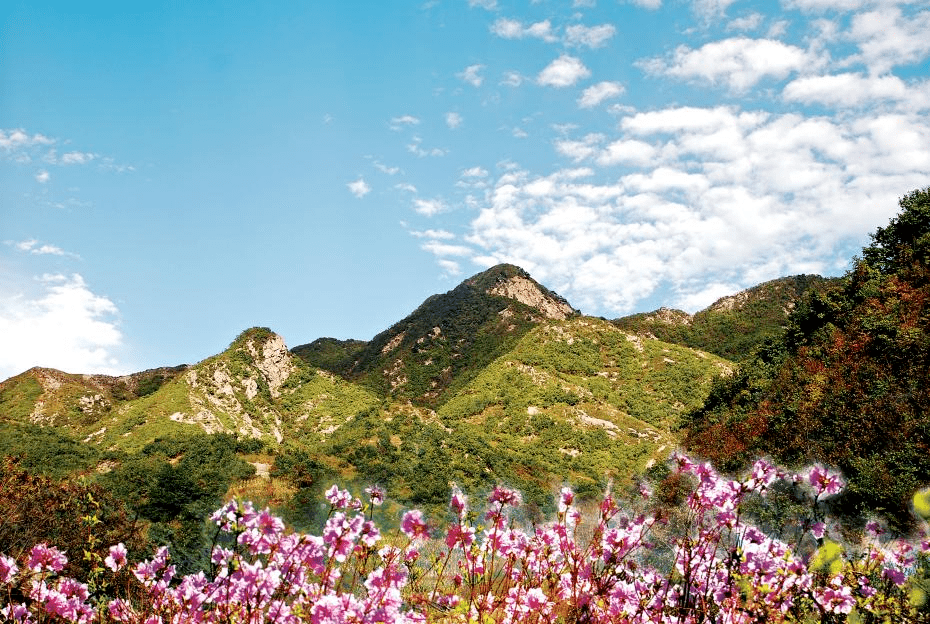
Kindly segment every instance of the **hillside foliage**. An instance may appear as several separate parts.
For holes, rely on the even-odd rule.
[[[916,190],[900,200],[900,213],[872,235],[872,240],[845,278],[831,290],[811,292],[792,314],[786,335],[761,347],[736,377],[717,383],[704,406],[688,415],[688,447],[728,468],[737,468],[762,452],[789,463],[820,461],[840,468],[850,483],[838,506],[852,515],[878,509],[903,527],[908,523],[911,492],[930,483],[930,252],[930,189]]]

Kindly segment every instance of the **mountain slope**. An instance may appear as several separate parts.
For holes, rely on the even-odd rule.
[[[441,404],[486,365],[505,352],[531,328],[547,319],[564,319],[578,314],[565,300],[536,282],[521,268],[506,264],[493,267],[466,280],[450,292],[429,297],[411,314],[374,338],[357,351],[348,346],[342,351],[354,360],[351,365],[337,357],[333,372],[341,372],[348,379],[360,382],[384,396],[434,407]],[[318,342],[315,349],[310,344],[295,348],[294,353],[306,358],[308,362],[322,363],[324,358],[315,358],[312,353],[324,351],[327,345],[338,353],[342,345]]]
[[[930,485],[930,252],[930,189],[913,192],[901,200],[901,213],[873,235],[873,241],[841,283],[831,291],[812,293],[792,315],[787,333],[745,365],[740,374],[715,388],[704,407],[689,416],[688,446],[726,467],[735,468],[764,452],[786,463],[824,462],[842,469],[850,485],[838,505],[850,512],[883,511],[899,529],[910,521],[910,498],[916,489]]]
[[[768,281],[734,295],[723,297],[707,308],[692,315],[682,311],[664,308],[648,313],[636,314],[613,320],[621,329],[710,352],[729,359],[741,361],[751,356],[753,350],[767,340],[777,338],[783,331],[791,311],[809,291],[822,291],[836,282],[836,278],[825,278],[815,275],[797,275]]]
[[[444,504],[452,482],[474,492],[502,482],[520,488],[528,500],[541,507],[550,504],[553,489],[570,480],[581,495],[595,497],[612,481],[624,485],[651,462],[663,459],[677,443],[676,429],[681,414],[700,405],[713,380],[731,369],[732,362],[676,345],[644,340],[622,332],[608,322],[586,317],[563,320],[550,320],[533,327],[505,353],[486,366],[436,410],[397,401],[348,421],[319,447],[319,451],[361,481],[385,484],[393,495],[421,504]]]

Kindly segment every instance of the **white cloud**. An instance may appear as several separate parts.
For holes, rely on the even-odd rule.
[[[461,177],[464,178],[484,178],[488,176],[488,171],[480,166],[476,166],[467,169],[462,172]]]
[[[7,292],[0,294],[0,333],[4,338],[4,348],[0,350],[0,380],[36,366],[51,367],[74,373],[122,374],[126,372],[117,359],[114,351],[122,344],[122,335],[118,327],[118,309],[110,299],[93,293],[79,274],[69,275],[46,275],[38,282],[42,292],[33,298],[22,293]]]
[[[473,250],[469,247],[461,245],[454,245],[440,242],[435,239],[427,242],[422,245],[422,249],[430,252],[438,256],[469,256],[473,254]]]
[[[524,82],[524,78],[519,72],[513,71],[509,71],[504,74],[504,77],[500,84],[507,86],[514,87],[518,87]]]
[[[36,181],[42,184],[46,183],[50,180],[51,176],[47,170],[41,170],[36,173],[34,177]]]
[[[631,0],[632,3],[643,8],[654,10],[660,8],[662,4],[662,0]]]
[[[455,238],[455,235],[445,230],[440,230],[428,229],[421,231],[411,231],[410,234],[418,238],[425,238],[445,240],[450,240]]]
[[[446,259],[438,259],[437,263],[444,271],[448,276],[452,277],[460,275],[462,271],[458,262]]]
[[[5,241],[19,251],[37,255],[46,255],[67,256],[75,258],[79,258],[79,256],[71,252],[68,252],[57,246],[45,243],[41,245],[37,239],[30,239],[17,242]]]
[[[416,198],[414,201],[414,210],[420,214],[429,217],[435,216],[437,214],[444,212],[448,209],[447,205],[440,199],[428,199]]]
[[[644,299],[662,294],[664,301],[692,311],[705,306],[720,296],[780,276],[799,273],[838,274],[870,232],[896,213],[898,196],[925,184],[930,174],[930,118],[918,112],[868,110],[832,118],[721,107],[680,107],[624,114],[616,132],[562,137],[554,143],[556,151],[572,161],[591,164],[592,168],[564,169],[543,177],[521,169],[503,172],[476,207],[477,213],[464,240],[473,247],[472,263],[515,261],[587,312],[622,315],[638,308]],[[619,179],[603,166],[623,165]]]
[[[401,115],[403,116],[398,116],[391,119],[389,125],[390,129],[397,131],[407,127],[418,125],[422,122],[420,119],[411,115]]]
[[[580,47],[585,46],[593,49],[601,47],[616,34],[616,28],[610,24],[604,24],[596,26],[590,27],[582,25],[573,25],[566,28],[565,43],[570,46]]]
[[[507,39],[513,39],[536,38],[548,42],[554,42],[558,40],[552,28],[551,22],[548,20],[538,22],[525,26],[521,21],[507,18],[500,18],[491,25],[490,30],[496,36]]]
[[[469,6],[473,8],[477,7],[486,9],[487,10],[493,10],[497,8],[497,0],[468,0]]]
[[[41,134],[35,133],[30,136],[24,129],[10,129],[6,130],[0,129],[0,149],[8,152],[40,146],[46,146],[54,144],[55,140]]]
[[[818,65],[818,60],[805,50],[776,40],[739,37],[709,43],[696,50],[680,45],[668,59],[651,59],[639,64],[649,73],[663,74],[684,79],[702,79],[713,83],[724,82],[734,91],[744,91],[766,77],[782,79],[794,72],[809,69]]]
[[[381,172],[391,176],[395,175],[401,172],[401,168],[396,166],[389,166],[382,163],[378,161],[373,161],[373,166]]]
[[[589,87],[584,90],[578,100],[578,105],[582,108],[592,108],[599,105],[606,100],[618,97],[624,93],[624,89],[623,85],[617,82],[603,81]]]
[[[579,80],[589,77],[591,73],[578,58],[567,55],[563,55],[553,61],[545,68],[540,73],[537,78],[537,83],[546,86],[551,86],[560,88],[572,86]]]
[[[395,189],[416,194],[418,192],[417,188],[413,185],[408,183],[400,183],[395,185]]]
[[[786,8],[796,8],[805,11],[817,12],[832,11],[850,11],[858,9],[866,5],[870,0],[781,0]]]
[[[742,17],[731,20],[727,25],[727,30],[733,30],[748,31],[757,29],[763,21],[765,17],[760,13],[754,12]]]
[[[884,74],[896,66],[912,64],[926,59],[930,53],[930,9],[905,16],[898,7],[883,7],[877,10],[857,14],[853,16],[849,35],[859,46],[861,53],[852,59],[864,63],[872,74]]]
[[[81,165],[86,164],[97,158],[97,154],[75,151],[64,153],[59,159],[59,163],[63,165]]]
[[[457,74],[457,77],[469,84],[475,87],[480,87],[483,81],[483,76],[480,75],[485,66],[481,64],[475,64],[467,67],[461,72]]]
[[[435,147],[431,148],[426,148],[422,147],[422,140],[419,136],[414,136],[411,143],[406,146],[408,151],[409,152],[421,158],[428,157],[441,157],[447,153],[444,149]]]
[[[852,73],[844,73],[835,75],[815,76],[796,79],[788,84],[783,91],[783,96],[786,100],[807,103],[817,103],[831,106],[852,107],[871,104],[878,100],[904,100],[909,92],[907,86],[899,77],[891,75],[868,77]]]
[[[370,186],[366,183],[364,179],[360,177],[360,178],[347,184],[349,191],[357,198],[362,198],[368,194],[371,190]]]
[[[462,125],[463,119],[459,113],[455,112],[448,112],[445,116],[445,121],[447,126],[451,129],[456,129]]]
[[[736,0],[693,0],[693,11],[706,22],[722,17],[728,7]]]

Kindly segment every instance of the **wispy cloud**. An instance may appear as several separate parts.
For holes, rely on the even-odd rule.
[[[578,100],[578,105],[582,108],[592,108],[609,99],[616,98],[623,94],[625,90],[622,84],[617,82],[603,81],[585,89],[582,93]]]
[[[457,74],[457,77],[474,87],[480,87],[484,79],[480,72],[486,67],[482,64],[475,64],[467,67],[461,72]]]
[[[420,119],[412,115],[403,115],[401,116],[393,117],[389,123],[389,127],[391,130],[398,131],[407,127],[419,125],[422,121]]]
[[[446,154],[446,150],[437,147],[425,148],[422,145],[422,139],[416,135],[406,147],[409,152],[421,158],[428,157],[441,157]]]
[[[536,38],[550,43],[558,41],[558,39],[549,20],[542,21],[526,25],[518,20],[506,18],[499,18],[490,26],[490,31],[497,36],[506,39],[513,39]]]
[[[445,116],[445,121],[447,126],[451,129],[456,129],[461,126],[463,122],[463,118],[459,113],[455,112],[448,112]]]
[[[41,243],[36,239],[29,239],[21,241],[4,241],[13,247],[18,251],[28,253],[35,255],[50,255],[77,258],[79,258],[78,254],[66,251],[58,246],[46,243]]]
[[[429,199],[415,198],[413,202],[415,211],[420,214],[429,217],[431,217],[448,210],[448,207],[445,202],[440,199]]]
[[[599,48],[605,45],[616,33],[616,28],[610,24],[604,24],[590,27],[578,24],[566,27],[565,44],[571,46],[578,47]]]

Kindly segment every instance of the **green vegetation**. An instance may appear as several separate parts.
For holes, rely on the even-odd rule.
[[[793,313],[785,336],[762,346],[737,376],[714,387],[705,406],[689,414],[687,445],[723,466],[735,469],[759,453],[767,453],[786,463],[819,461],[841,468],[850,484],[836,506],[848,514],[883,512],[899,529],[907,526],[912,492],[930,483],[930,337],[930,188],[912,192],[900,201],[901,212],[886,227],[878,229],[855,266],[835,288],[824,292],[812,291]]]
[[[768,340],[776,339],[783,334],[790,311],[810,291],[823,292],[838,280],[814,275],[798,275],[781,278],[764,283],[736,295],[722,299],[691,317],[682,311],[664,309],[649,313],[641,313],[614,320],[615,324],[622,329],[640,334],[651,335],[663,341],[679,344],[709,352],[736,361],[743,361],[751,357],[753,350]]]

